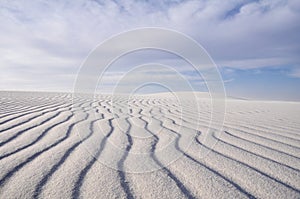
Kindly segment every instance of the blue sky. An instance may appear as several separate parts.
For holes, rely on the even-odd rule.
[[[216,0],[212,1],[198,0],[176,0],[146,1],[120,0],[110,1],[92,0],[58,1],[37,0],[27,1],[1,0],[0,7],[0,70],[0,90],[21,90],[72,91],[73,84],[78,70],[82,62],[93,48],[108,38],[123,31],[144,27],[159,27],[172,29],[183,33],[193,38],[205,48],[219,68],[225,83],[225,87],[228,95],[232,96],[255,99],[296,100],[300,100],[299,88],[300,84],[300,22],[300,1],[296,0],[249,1],[243,0]],[[206,89],[184,62],[178,58],[159,52],[137,52],[136,54],[120,60],[115,65],[114,69],[107,74],[107,90],[111,89],[113,82],[120,78],[128,65],[146,62],[155,62],[167,64],[173,66],[190,80],[193,85],[201,91]]]

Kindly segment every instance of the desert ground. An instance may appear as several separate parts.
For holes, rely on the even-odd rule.
[[[226,111],[222,132],[214,131],[216,124],[210,123],[211,113],[211,100],[205,96],[197,95],[199,104],[197,108],[187,99],[180,105],[176,99],[164,94],[156,94],[135,96],[129,99],[117,98],[113,101],[111,95],[98,95],[92,100],[88,100],[83,97],[74,99],[70,93],[16,92],[1,91],[0,99],[0,198],[6,199],[17,198],[184,198],[300,198],[300,102],[266,101],[259,101],[228,98],[226,102]],[[195,109],[199,116],[195,118]],[[183,116],[182,107],[185,111]]]

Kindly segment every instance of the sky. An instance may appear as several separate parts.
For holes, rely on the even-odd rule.
[[[76,77],[81,65],[92,50],[101,43],[114,35],[133,29],[147,27],[159,27],[178,31],[194,39],[206,50],[218,68],[222,76],[227,95],[235,97],[254,99],[287,100],[293,100],[300,101],[300,36],[300,0],[211,0],[159,0],[155,1],[119,0],[110,1],[92,0],[34,0],[30,1],[20,0],[0,0],[0,90],[66,91],[72,91]],[[111,91],[114,85],[131,66],[148,63],[159,63],[174,67],[178,71],[187,78],[196,90],[205,91],[205,85],[188,64],[182,61],[179,57],[169,53],[150,50],[141,52],[134,52],[123,57],[113,64],[104,78],[105,84],[101,89],[105,92]],[[170,81],[176,81],[176,77],[166,71],[158,74],[154,72],[141,74],[159,76]],[[157,91],[157,84],[152,91]]]

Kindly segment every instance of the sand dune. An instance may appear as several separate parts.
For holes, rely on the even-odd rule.
[[[99,95],[93,101],[78,97],[74,102],[71,94],[59,93],[15,92],[0,92],[0,198],[300,198],[300,103],[296,102],[255,101],[234,99],[228,99],[223,132],[214,131],[214,123],[210,127],[211,105],[209,95],[202,93],[195,94],[199,104],[198,111],[199,119],[195,118],[195,107],[187,100],[180,105],[173,96],[166,93],[136,96],[128,100],[122,97],[116,98],[113,102],[110,95]],[[185,110],[184,116],[180,115],[183,106]]]

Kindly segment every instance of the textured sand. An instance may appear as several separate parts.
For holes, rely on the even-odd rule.
[[[127,101],[121,97],[112,103],[110,95],[98,96],[94,102],[78,98],[72,106],[72,95],[60,93],[0,92],[0,198],[273,198],[300,198],[300,102],[253,101],[228,99],[224,127],[222,132],[208,131],[211,111],[211,103],[207,94],[196,94],[199,101],[199,127],[194,116],[194,108],[188,99],[181,105],[171,96],[164,94],[155,94],[134,97]],[[144,162],[133,154],[142,152],[146,158]],[[153,172],[123,172],[126,171],[141,171],[146,168],[154,168]],[[184,148],[185,139],[191,139],[189,149]],[[187,111],[182,119],[180,114],[183,105]],[[181,157],[170,163],[167,159],[179,156]],[[168,158],[162,151],[168,149]],[[115,153],[116,145],[119,150]],[[103,163],[100,159],[108,161]]]

